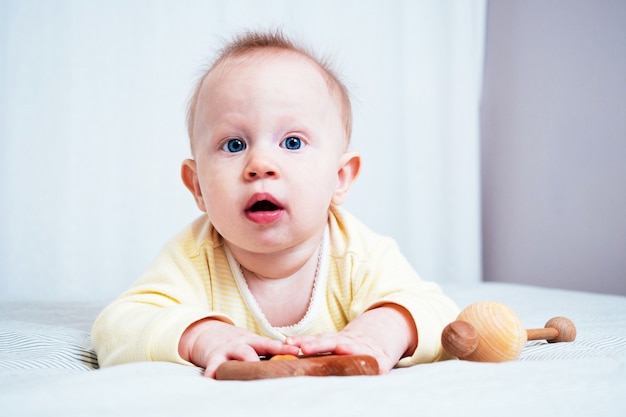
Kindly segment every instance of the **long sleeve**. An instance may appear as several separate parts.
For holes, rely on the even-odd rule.
[[[204,284],[207,272],[206,259],[196,250],[193,237],[199,232],[191,233],[191,228],[184,236],[171,241],[138,281],[100,314],[92,328],[92,338],[101,367],[129,362],[144,361],[166,361],[187,364],[178,354],[178,343],[183,332],[191,323],[206,317],[214,317],[227,322],[233,322],[228,316],[212,310],[212,296]]]
[[[355,306],[366,310],[383,304],[392,303],[399,305],[408,310],[412,317],[418,332],[418,347],[411,357],[403,358],[397,366],[410,366],[418,363],[431,362],[442,358],[443,352],[441,341],[441,334],[445,326],[456,318],[459,311],[455,303],[445,295],[435,283],[423,280],[413,270],[399,250],[394,242],[388,241],[377,248],[377,256],[363,265],[361,286],[356,294]],[[368,279],[368,276],[379,277],[376,279]]]
[[[437,284],[421,279],[403,255],[393,240],[374,233],[349,214],[335,208],[334,217],[331,221],[334,231],[334,262],[338,277],[334,285],[338,297],[350,301],[344,308],[348,322],[367,310],[385,304],[392,303],[402,306],[411,314],[418,333],[418,346],[413,355],[402,359],[397,366],[409,366],[419,363],[430,362],[445,358],[441,343],[441,334],[445,326],[457,317],[459,310],[455,303],[445,295]]]

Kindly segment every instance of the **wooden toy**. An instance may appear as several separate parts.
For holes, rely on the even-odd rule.
[[[365,355],[327,355],[312,357],[298,357],[286,355],[279,357],[275,357],[269,360],[262,360],[258,362],[230,361],[224,363],[216,370],[216,380],[251,380],[299,376],[342,376],[365,375],[379,375],[379,367],[375,358]]]
[[[564,317],[556,317],[549,320],[543,329],[525,329],[517,315],[509,308],[501,303],[490,301],[482,301],[470,305],[461,311],[456,321],[449,324],[442,332],[442,344],[445,351],[451,356],[465,360],[481,362],[503,362],[517,359],[528,340],[546,340],[550,342],[569,342],[576,339],[576,329],[574,324],[568,319]]]

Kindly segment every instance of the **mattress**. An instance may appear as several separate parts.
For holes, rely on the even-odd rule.
[[[89,336],[90,325],[104,305],[88,303],[5,303],[0,306],[0,411],[7,416],[208,416],[337,416],[428,416],[433,415],[492,416],[564,415],[571,416],[626,416],[626,297],[507,284],[482,283],[477,285],[444,286],[444,290],[462,307],[481,300],[499,301],[513,309],[527,328],[542,327],[549,318],[561,315],[569,317],[577,326],[577,339],[570,343],[527,342],[518,360],[501,363],[482,363],[452,360],[394,370],[383,376],[327,377],[302,377],[249,381],[217,381],[202,377],[200,368],[155,362],[134,363],[99,369]]]

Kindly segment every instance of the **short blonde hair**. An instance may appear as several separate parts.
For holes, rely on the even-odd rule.
[[[246,32],[236,37],[221,50],[212,64],[203,74],[197,82],[188,106],[187,121],[188,134],[193,147],[193,130],[196,117],[197,104],[204,80],[213,70],[229,59],[243,56],[261,51],[272,51],[280,50],[299,54],[312,61],[320,70],[326,79],[331,93],[338,95],[342,114],[342,118],[347,142],[350,141],[352,126],[352,109],[348,89],[331,68],[326,60],[317,58],[305,48],[288,39],[280,30],[265,32]]]

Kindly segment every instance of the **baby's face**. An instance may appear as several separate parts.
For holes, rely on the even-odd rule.
[[[196,199],[201,209],[205,210],[216,228],[229,244],[248,251],[267,253],[285,250],[314,239],[318,242],[325,227],[331,202],[340,203],[337,189],[342,186],[341,167],[345,160],[346,137],[342,121],[339,100],[330,90],[319,69],[309,60],[293,53],[266,53],[235,61],[227,61],[206,77],[198,99],[193,135],[197,180],[201,193]]]

